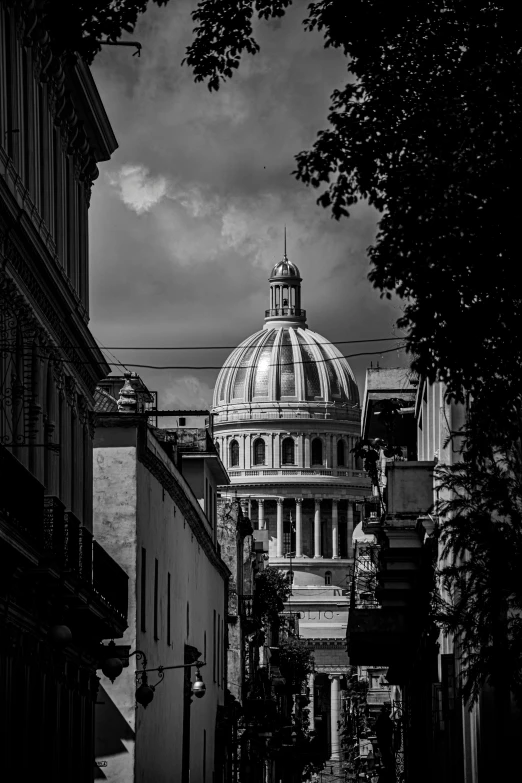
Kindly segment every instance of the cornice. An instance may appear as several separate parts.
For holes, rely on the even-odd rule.
[[[148,441],[150,434],[146,422],[142,420],[138,422],[137,452],[138,460],[146,467],[168,493],[182,513],[198,542],[211,563],[225,580],[229,579],[231,573],[218,554],[206,528],[202,510],[196,500],[191,502],[190,496],[192,492],[169,458],[165,455],[168,466],[150,447]],[[157,448],[161,448],[159,442]]]
[[[75,98],[80,97],[79,101],[75,100],[76,107],[80,118],[84,123],[88,138],[95,152],[96,161],[109,160],[111,156],[119,146],[90,70],[83,60],[78,57],[73,72],[76,84],[72,84],[72,93]]]

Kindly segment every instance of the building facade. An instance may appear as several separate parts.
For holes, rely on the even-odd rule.
[[[354,603],[348,627],[348,651],[355,664],[376,659],[388,664],[386,681],[393,685],[394,717],[398,739],[393,747],[396,762],[388,780],[478,783],[517,772],[516,759],[504,750],[514,744],[522,729],[521,712],[510,698],[500,699],[494,688],[485,685],[475,705],[465,704],[459,696],[458,688],[461,660],[459,648],[451,634],[445,634],[436,626],[430,612],[430,596],[437,588],[436,569],[445,565],[441,548],[433,536],[435,523],[434,506],[438,495],[435,465],[452,465],[463,458],[457,434],[466,421],[466,407],[447,399],[444,384],[418,379],[405,369],[368,370],[364,404],[363,437],[368,440],[379,438],[390,441],[390,428],[384,433],[382,416],[384,400],[393,401],[400,410],[392,436],[395,445],[402,448],[402,458],[388,456],[382,451],[377,478],[383,501],[381,512],[363,520],[364,531],[374,543],[373,559],[375,583],[373,601]]]
[[[357,385],[347,361],[331,343],[308,328],[301,304],[301,278],[297,267],[284,255],[283,260],[274,266],[270,279],[270,307],[265,312],[264,327],[246,340],[229,356],[217,379],[213,401],[214,439],[231,479],[231,487],[222,489],[222,497],[232,493],[245,502],[257,536],[266,540],[270,564],[291,572],[293,585],[290,609],[299,614],[299,633],[316,651],[316,671],[310,679],[312,724],[330,750],[333,759],[339,759],[337,716],[348,663],[344,640],[348,615],[347,572],[353,558],[352,535],[360,515],[359,505],[370,496],[370,484],[350,451],[359,435],[361,413]]]
[[[149,426],[147,412],[140,408],[140,399],[147,398],[147,392],[139,378],[127,376],[117,402],[104,388],[99,395],[94,454],[94,528],[96,537],[129,575],[129,601],[128,628],[121,642],[127,648],[116,651],[127,664],[113,684],[105,674],[101,678],[101,703],[98,708],[96,758],[105,779],[118,783],[142,783],[147,780],[213,783],[226,779],[226,749],[216,739],[226,691],[226,668],[227,584],[230,574],[219,553],[214,501],[218,487],[228,480],[207,430],[198,428],[180,431]],[[156,686],[152,703],[144,707],[136,701],[136,688],[142,681],[143,668],[155,669],[199,661],[206,663],[200,670],[207,689],[203,699],[193,698],[191,688],[196,669],[177,669],[147,674],[148,684]]]
[[[43,775],[56,781],[91,781],[94,773],[93,730],[102,640],[121,637],[126,626],[127,576],[92,536],[92,480],[93,396],[96,384],[109,369],[88,328],[88,208],[93,181],[98,176],[97,163],[109,159],[117,144],[89,70],[78,57],[57,57],[51,49],[42,9],[33,3],[0,2],[0,613],[0,727],[3,773],[7,779],[36,779]]]

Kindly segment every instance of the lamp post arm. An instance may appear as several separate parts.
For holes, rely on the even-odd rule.
[[[206,662],[202,662],[198,661],[193,663],[187,664],[182,664],[170,666],[159,666],[155,668],[144,669],[143,672],[158,672],[160,673],[167,670],[196,667],[199,668],[206,665]]]

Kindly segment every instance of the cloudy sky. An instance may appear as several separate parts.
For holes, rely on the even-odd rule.
[[[142,57],[132,57],[132,48],[108,47],[95,59],[93,74],[120,146],[110,162],[100,165],[101,174],[94,187],[90,215],[91,271],[91,329],[104,346],[234,346],[261,327],[268,296],[267,278],[272,265],[282,256],[283,226],[287,226],[289,257],[298,265],[304,279],[302,299],[310,327],[333,341],[393,337],[400,304],[381,300],[368,281],[367,249],[375,237],[377,214],[364,204],[354,209],[350,219],[337,222],[315,202],[317,195],[293,178],[294,154],[311,146],[318,130],[326,126],[330,92],[345,81],[345,60],[339,52],[324,50],[321,35],[302,30],[303,1],[282,21],[258,24],[257,34],[262,52],[245,60],[236,77],[216,94],[194,82],[189,68],[180,65],[191,36],[190,1],[178,0],[165,8],[150,6],[131,38],[143,43]],[[149,388],[159,390],[161,408],[209,406],[217,370],[159,370],[134,368],[131,364],[221,366],[230,351],[113,350],[118,359],[139,372]],[[388,367],[403,364],[403,353],[350,359],[362,391],[365,369],[372,361]],[[345,354],[391,345],[340,346]]]

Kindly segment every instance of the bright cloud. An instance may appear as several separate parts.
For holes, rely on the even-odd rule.
[[[108,174],[109,183],[118,190],[120,197],[124,204],[139,215],[151,210],[167,193],[167,181],[164,176],[150,177],[148,168],[140,164],[125,164],[115,173]]]

